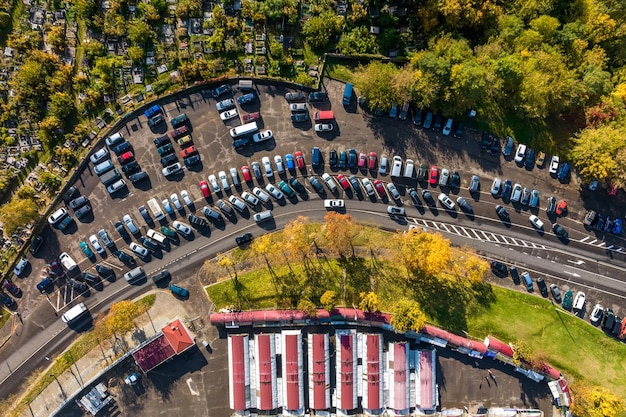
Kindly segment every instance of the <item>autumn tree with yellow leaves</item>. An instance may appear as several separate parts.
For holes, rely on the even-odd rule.
[[[426,322],[426,317],[419,305],[416,301],[407,299],[400,299],[395,305],[392,312],[391,324],[398,332],[403,333],[410,330],[416,331],[416,332],[422,329]]]
[[[352,217],[348,214],[343,214],[331,211],[326,214],[324,218],[325,223],[324,236],[326,240],[326,246],[331,252],[336,254],[341,257],[345,257],[349,252],[353,252],[353,243],[355,235],[355,225]]]

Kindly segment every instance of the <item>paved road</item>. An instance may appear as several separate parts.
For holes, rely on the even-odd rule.
[[[51,348],[46,342],[57,333],[53,346],[63,346],[71,336],[54,313],[75,295],[64,292],[51,295],[48,303],[34,288],[47,262],[67,250],[80,262],[83,270],[94,265],[84,259],[78,248],[79,242],[104,226],[115,237],[113,223],[129,212],[145,232],[147,228],[136,209],[152,197],[164,198],[186,188],[195,200],[196,211],[206,204],[214,204],[214,200],[203,201],[197,182],[232,166],[250,165],[251,160],[302,149],[310,165],[310,146],[318,146],[327,154],[328,150],[355,148],[360,152],[376,151],[380,155],[411,157],[418,163],[433,164],[458,170],[462,179],[462,188],[451,193],[469,197],[474,209],[473,221],[459,212],[451,215],[443,210],[412,208],[402,185],[408,185],[404,179],[397,181],[411,222],[441,231],[455,243],[468,244],[487,254],[493,253],[504,260],[549,276],[566,289],[587,288],[598,289],[587,294],[589,299],[597,299],[619,311],[624,292],[624,253],[615,250],[626,246],[622,238],[592,234],[586,231],[580,222],[587,207],[613,214],[621,211],[620,200],[607,200],[604,195],[581,192],[575,176],[568,186],[549,177],[546,169],[527,171],[498,156],[487,155],[479,149],[476,132],[468,131],[462,140],[443,137],[433,132],[413,128],[410,122],[371,117],[358,109],[347,111],[340,105],[332,106],[337,119],[336,128],[331,137],[316,136],[310,125],[298,128],[290,123],[283,89],[274,87],[258,87],[262,101],[242,111],[262,111],[262,124],[274,131],[275,140],[261,148],[252,148],[248,154],[238,154],[233,151],[227,125],[220,121],[214,107],[215,101],[202,92],[165,105],[168,118],[185,111],[192,121],[194,141],[202,154],[202,165],[173,181],[165,180],[160,172],[161,166],[151,139],[166,131],[149,132],[143,116],[129,121],[122,131],[132,144],[139,163],[150,176],[150,181],[112,200],[91,170],[85,170],[77,184],[83,193],[89,197],[94,209],[94,216],[78,223],[67,235],[45,228],[46,244],[38,258],[31,258],[32,272],[19,283],[26,294],[19,302],[24,324],[17,327],[17,333],[0,353],[0,381],[34,352],[29,368],[41,364],[42,359]],[[542,202],[551,194],[568,200],[570,208],[567,217],[557,220],[569,230],[571,241],[566,247],[549,232],[539,235],[528,223],[528,210],[507,204],[513,222],[508,228],[495,218],[494,207],[501,200],[494,200],[487,191],[470,196],[466,189],[471,174],[481,175],[482,189],[488,190],[493,176],[499,176],[542,191]],[[231,221],[223,229],[213,228],[204,236],[197,233],[190,241],[183,240],[145,265],[149,274],[166,266],[176,274],[181,263],[188,267],[233,246],[233,236],[249,230],[258,230],[248,216]],[[356,217],[392,229],[406,227],[383,214],[386,205],[341,192],[347,200],[348,211]],[[312,194],[307,202],[272,204],[276,221],[270,228],[279,228],[300,213],[320,221],[324,214],[320,200]],[[124,280],[105,284],[103,292],[92,290],[86,302],[94,312],[144,289],[129,290]],[[341,101],[341,83],[327,82],[325,86],[333,104]],[[16,387],[11,378],[0,385],[0,393],[12,392]],[[126,269],[109,255],[104,261],[117,268],[119,278]],[[379,178],[376,173],[353,172],[361,177]],[[127,247],[127,243],[118,238],[117,247]],[[313,173],[309,167],[299,178]],[[609,293],[617,293],[621,298],[608,297]],[[382,181],[389,181],[389,176],[381,176]],[[539,214],[546,222],[544,209]],[[186,209],[179,216],[188,214]]]

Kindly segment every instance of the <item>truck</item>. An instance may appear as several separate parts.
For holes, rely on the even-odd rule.
[[[85,314],[88,310],[84,303],[81,303],[69,309],[66,313],[62,315],[63,322],[69,325],[72,321],[73,322]]]
[[[119,180],[121,177],[120,173],[116,167],[115,169],[114,169],[103,174],[99,177],[100,181],[106,186],[107,186]]]
[[[155,219],[158,221],[162,220],[165,216],[158,202],[157,202],[156,198],[151,198],[147,203]]]

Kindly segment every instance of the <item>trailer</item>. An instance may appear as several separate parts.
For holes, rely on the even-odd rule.
[[[157,198],[151,198],[147,203],[155,219],[158,221],[162,220],[165,216],[159,204],[156,199]]]

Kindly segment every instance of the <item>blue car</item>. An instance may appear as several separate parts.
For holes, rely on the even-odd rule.
[[[285,160],[286,166],[288,170],[295,170],[295,165],[293,156],[291,154],[287,154],[286,156],[285,154]]]
[[[395,118],[397,116],[398,112],[398,106],[394,104],[390,110],[389,115],[390,118]]]
[[[510,197],[512,189],[512,183],[511,181],[507,179],[504,183],[503,185],[502,192],[501,194],[503,199],[507,199]]]
[[[189,291],[185,288],[178,286],[174,284],[170,284],[170,291],[174,294],[182,298],[188,298],[189,296]]]
[[[622,220],[620,219],[615,219],[611,232],[613,234],[617,235],[621,235],[622,229]]]
[[[94,255],[93,251],[90,249],[86,242],[82,241],[79,246],[87,258],[92,258]]]
[[[237,98],[237,100],[240,105],[244,105],[248,103],[250,103],[256,100],[257,96],[253,93],[249,93],[247,94],[246,94]]]
[[[162,110],[160,106],[159,105],[155,105],[144,111],[145,116],[149,119],[153,117],[158,114],[162,113]]]
[[[340,151],[338,166],[341,169],[345,169],[347,165],[347,155],[345,151]]]
[[[557,177],[560,180],[565,180],[569,174],[570,170],[570,165],[566,162],[565,162],[561,164],[561,165],[558,172]]]
[[[231,91],[231,87],[229,84],[226,84],[222,85],[213,90],[212,91],[212,96],[215,98],[217,98],[226,93],[230,91]]]
[[[357,158],[357,153],[355,149],[350,149],[349,152],[348,167],[351,168],[356,168]]]
[[[44,294],[48,293],[53,282],[51,278],[49,277],[45,277],[42,281],[37,284],[36,287],[40,292],[40,293]]]

